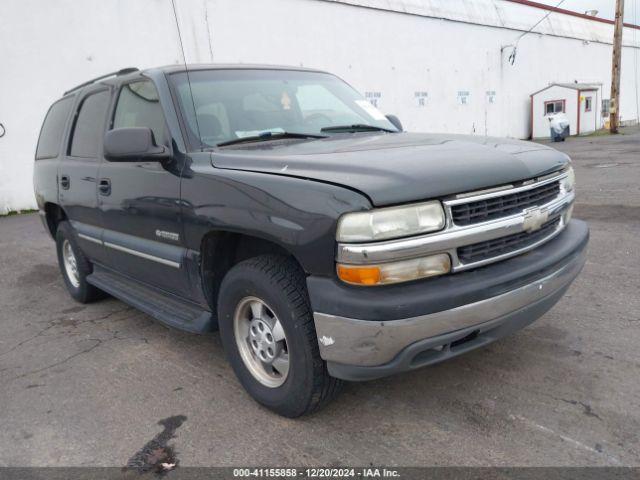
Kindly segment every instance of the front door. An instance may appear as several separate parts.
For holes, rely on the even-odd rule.
[[[98,201],[102,217],[104,244],[108,253],[108,266],[117,271],[138,280],[178,295],[190,297],[184,258],[186,250],[183,245],[180,202],[180,169],[174,160],[164,161],[110,161],[104,160],[100,166],[98,184]],[[156,89],[152,81],[144,79],[122,85],[118,93],[109,128],[146,127],[152,130],[157,144],[169,146],[170,139]]]
[[[111,90],[102,86],[87,93],[77,102],[71,132],[62,157],[58,166],[58,183],[59,201],[78,236],[78,241],[83,252],[90,260],[100,263],[105,260],[106,254],[101,242],[102,234],[100,215],[97,202],[97,178],[101,155],[102,142],[111,96]]]

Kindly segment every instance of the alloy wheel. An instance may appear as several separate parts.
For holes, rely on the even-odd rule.
[[[245,365],[255,379],[265,386],[272,388],[276,388],[285,383],[289,370],[289,355],[286,336],[282,324],[271,308],[263,301],[256,297],[245,297],[237,305],[234,316],[234,333],[238,349]]]
[[[78,269],[77,260],[70,242],[66,239],[65,239],[62,246],[62,254],[65,271],[67,278],[74,288],[79,288],[80,284],[80,279]]]

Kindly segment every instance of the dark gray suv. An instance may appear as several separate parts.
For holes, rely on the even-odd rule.
[[[193,65],[140,70],[128,69],[90,81],[64,94],[47,112],[37,147],[34,182],[40,212],[46,228],[56,240],[60,268],[69,293],[81,303],[99,299],[106,291],[170,326],[199,334],[219,329],[226,354],[241,383],[258,402],[283,415],[293,417],[314,411],[334,396],[343,380],[371,379],[432,364],[483,346],[534,321],[559,300],[584,265],[589,232],[585,223],[571,219],[575,180],[569,157],[550,148],[522,141],[471,136],[404,133],[398,119],[381,113],[350,86],[329,73],[307,69],[258,66]]]

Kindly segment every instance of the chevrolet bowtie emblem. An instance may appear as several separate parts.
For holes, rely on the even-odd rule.
[[[542,210],[539,208],[533,208],[526,211],[524,216],[523,223],[523,228],[525,231],[532,232],[540,229],[544,223],[548,220],[549,214],[548,210]]]

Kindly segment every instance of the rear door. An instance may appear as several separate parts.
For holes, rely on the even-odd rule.
[[[172,293],[188,297],[190,292],[184,261],[185,249],[183,245],[180,200],[180,164],[174,160],[160,161],[110,161],[104,160],[100,166],[98,193],[105,243],[108,254],[108,266],[121,273]],[[152,130],[156,143],[170,148],[170,137],[156,87],[151,80],[141,79],[124,84],[120,87],[110,121],[109,129],[133,127],[146,127]]]
[[[105,261],[105,252],[101,242],[102,231],[100,214],[97,201],[97,179],[100,160],[102,156],[103,139],[111,97],[111,90],[107,87],[101,86],[83,94],[76,106],[70,134],[62,157],[58,166],[59,201],[77,233],[82,250],[93,261],[101,262]]]
[[[68,124],[75,101],[75,96],[67,96],[56,102],[50,107],[42,126],[35,155],[34,178],[34,187],[36,198],[40,212],[44,220],[45,210],[45,205],[48,201],[59,205],[58,186],[58,164],[64,148],[63,146]]]

